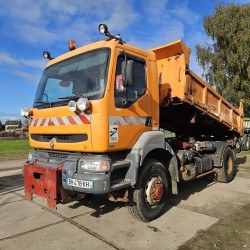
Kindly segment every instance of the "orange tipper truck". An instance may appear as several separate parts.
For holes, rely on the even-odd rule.
[[[53,59],[49,52],[45,51],[43,56],[49,60],[40,81],[32,109],[22,108],[20,113],[29,120],[29,137],[30,145],[33,149],[23,167],[24,180],[26,199],[32,199],[33,194],[46,198],[48,207],[55,208],[57,204],[83,199],[92,194],[106,194],[110,200],[127,202],[130,212],[138,219],[144,221],[154,220],[162,214],[168,201],[168,193],[178,194],[177,182],[188,181],[207,175],[220,182],[231,182],[236,175],[235,160],[235,138],[243,135],[243,103],[236,109],[213,89],[189,69],[190,48],[181,40],[149,50],[145,50],[126,44],[120,36],[110,34],[105,24],[99,24],[99,32],[107,36],[105,40],[90,44],[76,49],[74,41],[69,42],[69,52]],[[164,129],[176,133],[175,138],[166,139]]]

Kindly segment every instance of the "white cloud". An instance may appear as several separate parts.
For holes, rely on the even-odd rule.
[[[15,26],[16,32],[18,33],[19,37],[23,39],[23,41],[26,41],[30,43],[35,43],[33,44],[39,43],[50,44],[54,42],[58,39],[58,36],[49,31],[44,28],[38,27],[36,27],[31,24],[23,25],[25,24],[18,24],[16,25]]]
[[[37,76],[35,76],[32,74],[22,71],[13,71],[12,73],[17,76],[19,76],[23,78],[31,80],[31,81],[36,83],[34,84],[37,84],[38,80]]]
[[[169,13],[166,7],[168,2],[168,0],[153,0],[155,1],[150,0],[146,0],[145,2],[144,0],[143,8],[147,16],[150,20],[150,21],[157,22],[157,23],[161,21],[164,17],[165,18],[169,16]]]
[[[7,53],[1,53],[0,51],[0,64],[14,65],[18,65],[18,60],[13,57]]]
[[[4,69],[1,71],[4,73],[15,75],[22,78],[30,80],[28,82],[35,83],[36,85],[39,81],[41,75],[37,75],[37,71],[34,75],[34,71],[38,70],[42,71],[44,68],[47,62],[45,59],[29,60],[21,58],[17,58],[7,53],[0,53],[0,65],[4,63]],[[28,71],[29,73],[26,72]]]
[[[123,0],[116,1],[116,0],[91,1],[85,0],[77,1],[79,0],[52,0],[37,1],[29,0],[12,0],[8,1],[0,1],[0,16],[6,20],[10,29],[14,29],[15,33],[14,34],[26,42],[33,44],[47,44],[47,45],[62,41],[70,36],[73,37],[80,38],[80,31],[83,38],[87,32],[83,33],[87,30],[89,34],[97,31],[97,23],[100,22],[106,21],[114,31],[122,31],[134,22],[140,18],[140,16],[132,7],[131,1]],[[89,38],[80,40],[89,41]]]
[[[34,68],[41,69],[43,69],[47,63],[48,61],[43,58],[44,59],[29,60],[21,58],[20,60],[19,58],[19,62],[24,65],[27,66]]]
[[[197,22],[199,20],[200,16],[196,13],[190,10],[187,6],[182,3],[180,4],[182,5],[177,5],[172,9],[170,11],[171,15],[174,16],[179,19],[183,21],[187,24],[193,24]]]
[[[86,4],[86,1],[68,1],[55,0],[51,1],[45,1],[46,3],[47,8],[48,12],[58,12],[59,9],[61,13],[65,14],[74,15],[78,12],[79,8],[80,7],[84,7],[80,4],[82,3]]]
[[[22,66],[27,66],[31,68],[37,69],[41,69],[40,70],[44,68],[47,62],[45,59],[38,59],[30,60],[21,58],[17,58],[13,56],[8,54],[9,53],[0,52],[0,64],[4,64],[7,70],[8,66],[14,66],[17,68],[18,68]]]
[[[140,15],[133,10],[131,4],[130,6],[129,2],[123,1],[118,1],[116,2],[120,4],[114,4],[110,5],[110,11],[111,15],[105,20],[103,21],[105,22],[109,25],[110,29],[111,30],[118,31],[122,31],[134,22],[139,21]]]
[[[184,26],[180,21],[176,20],[169,20],[167,24],[157,29],[157,27],[152,27],[155,28],[153,32],[150,30],[145,30],[145,31],[142,36],[133,36],[129,38],[127,42],[144,49],[149,49],[166,44],[179,39],[183,38],[184,34]]]

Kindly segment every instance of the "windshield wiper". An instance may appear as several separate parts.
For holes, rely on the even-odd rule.
[[[83,95],[77,96],[73,94],[71,96],[61,97],[57,98],[60,99],[64,99],[71,100],[78,99],[82,97],[83,97]]]
[[[37,101],[33,103],[36,104],[48,104],[51,109],[52,105],[52,102],[41,101]]]
[[[73,96],[60,97],[57,99],[66,99],[70,100],[74,99],[78,99],[81,98],[75,95],[71,95]]]

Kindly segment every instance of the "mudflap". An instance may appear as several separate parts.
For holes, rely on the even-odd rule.
[[[61,203],[64,204],[75,200],[79,200],[83,198],[85,194],[78,194],[72,195],[72,191],[67,190],[62,187],[62,169],[63,165],[58,165],[57,169],[48,168],[39,166],[38,167],[35,160],[32,165],[28,163],[24,164],[24,177],[25,195],[28,200],[32,200],[34,194],[47,199],[47,206],[52,209],[57,209],[56,205]]]

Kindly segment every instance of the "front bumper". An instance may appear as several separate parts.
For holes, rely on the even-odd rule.
[[[30,200],[33,198],[33,194],[46,198],[48,207],[55,209],[57,204],[62,203],[64,204],[74,200],[82,199],[87,194],[104,194],[110,192],[110,172],[106,173],[81,173],[77,172],[77,163],[81,155],[77,154],[68,155],[67,159],[58,158],[52,160],[51,155],[47,152],[40,152],[34,151],[32,154],[32,158],[24,164],[23,168],[25,192],[26,198]],[[92,188],[85,188],[68,185],[67,180],[68,178],[85,181],[94,183]]]

